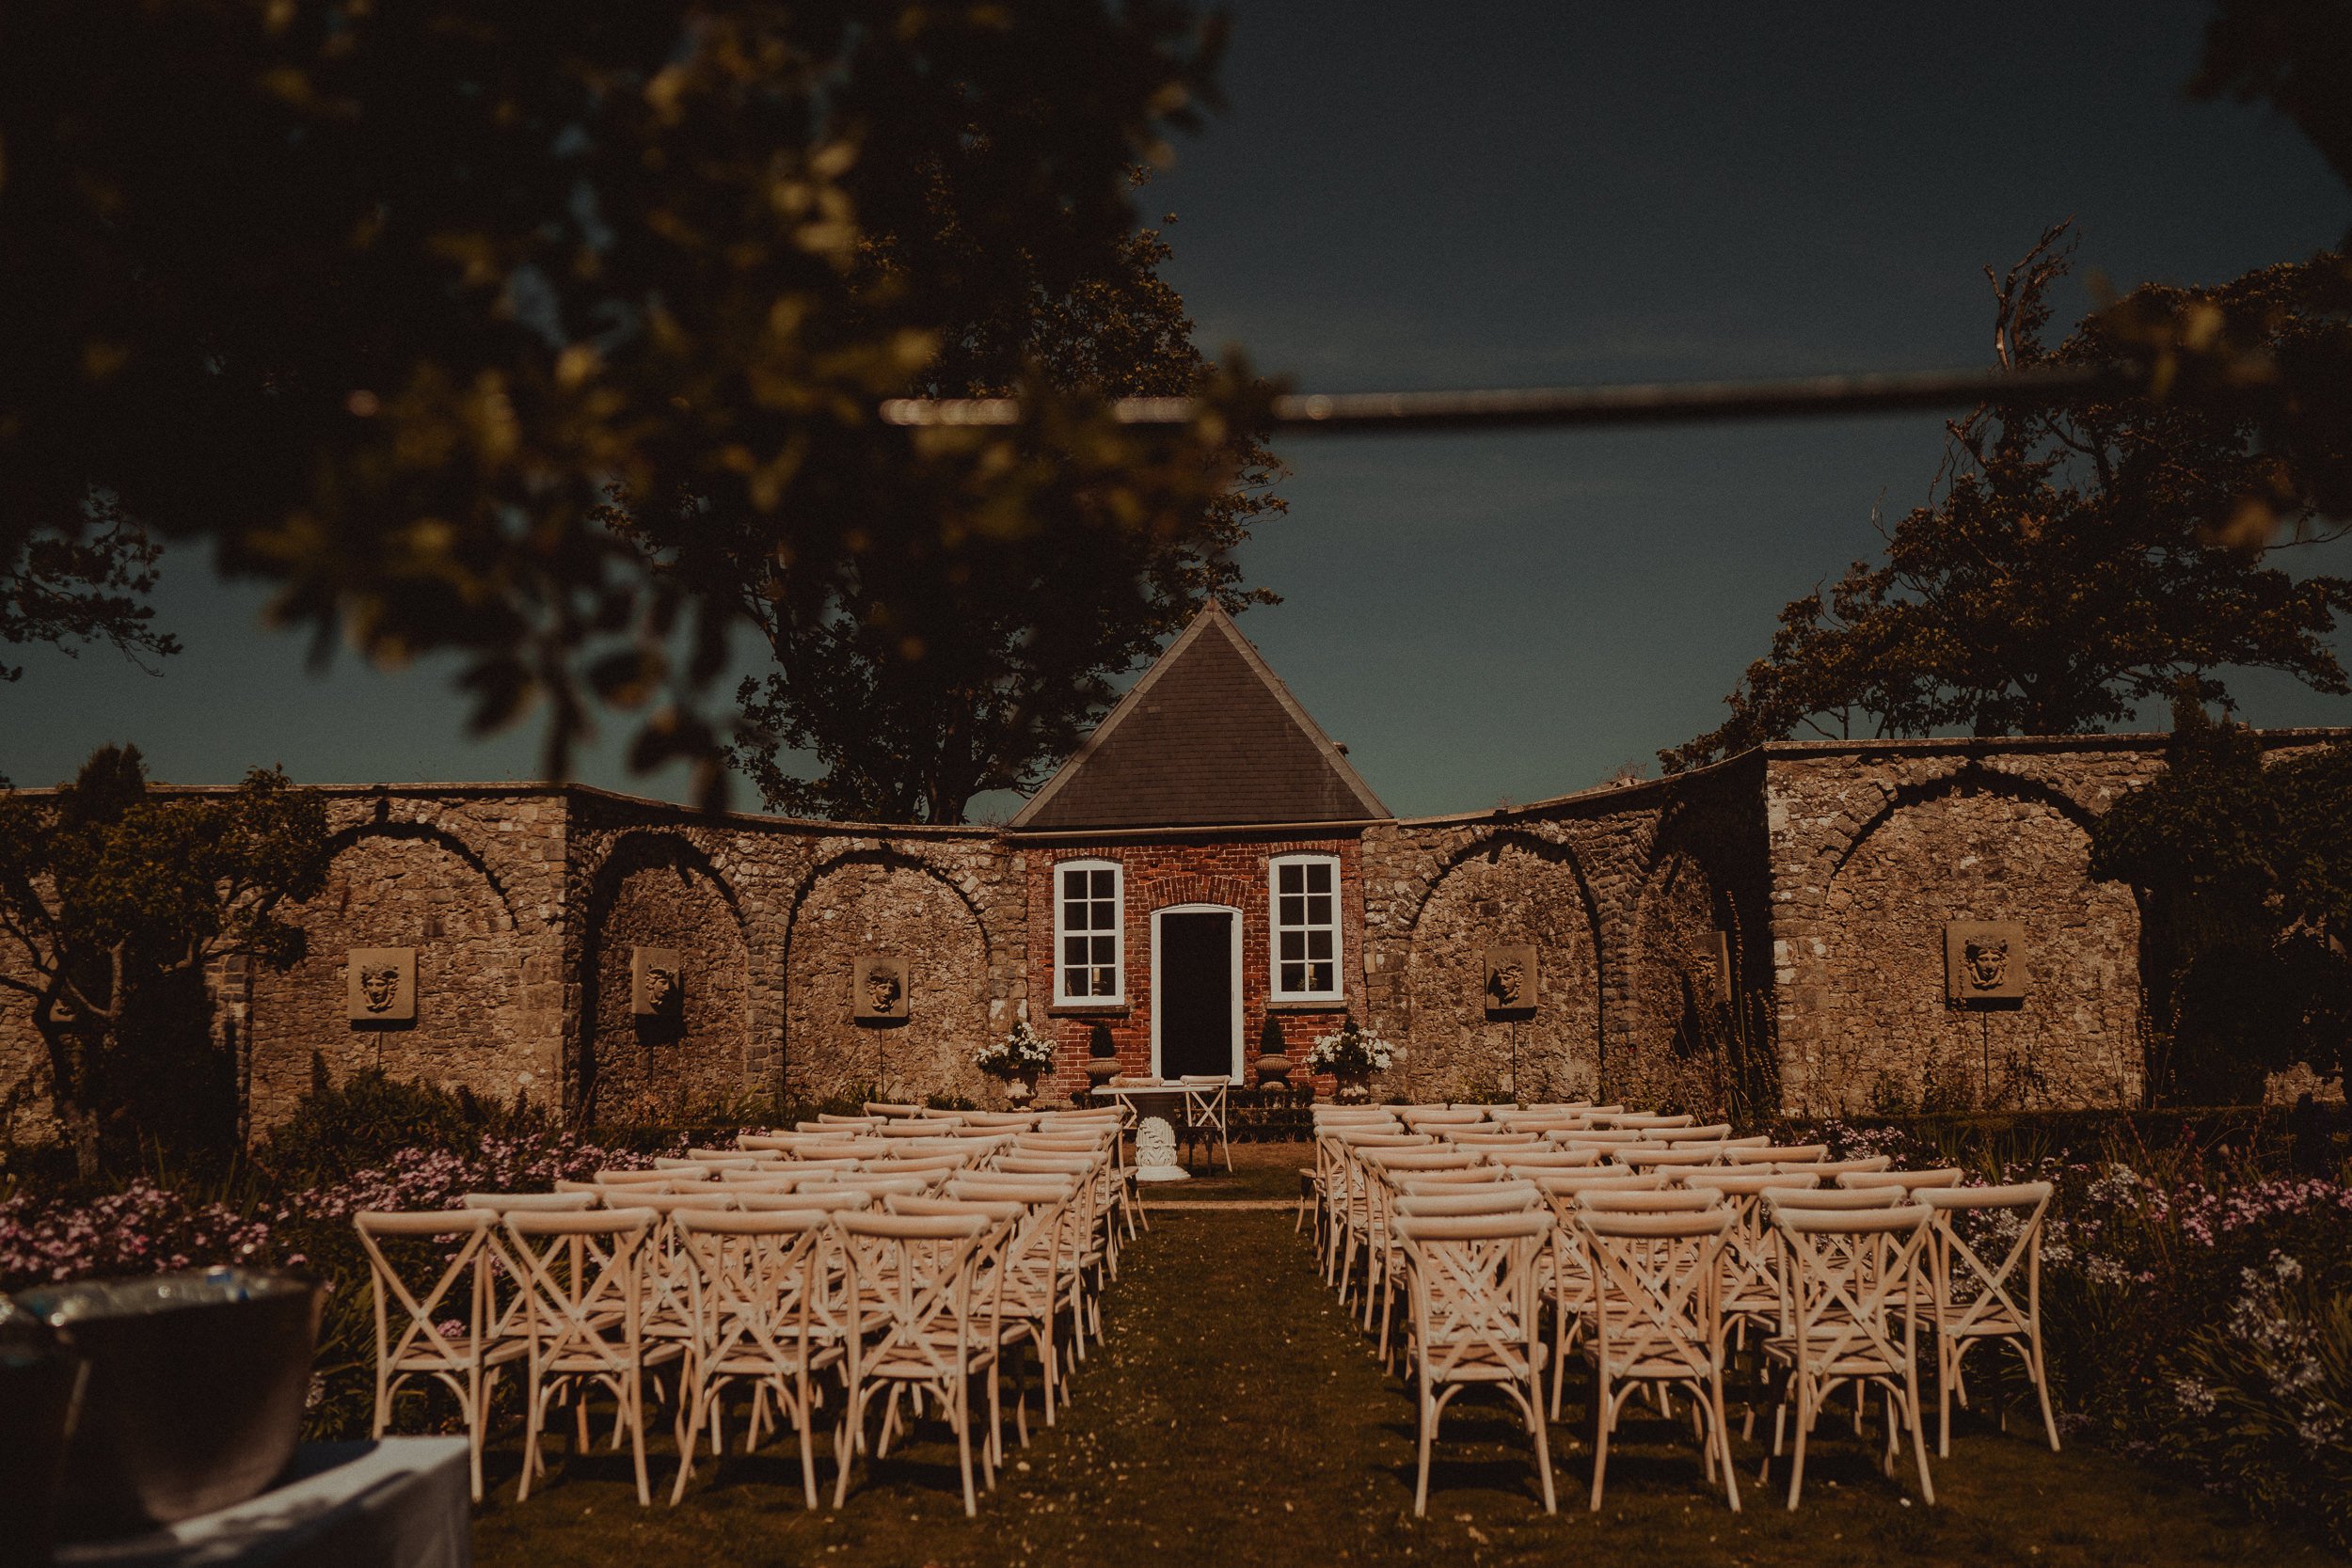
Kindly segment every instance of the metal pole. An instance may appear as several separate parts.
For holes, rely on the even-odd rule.
[[[1993,404],[2063,404],[2137,393],[2145,377],[2122,365],[2040,366],[2014,373],[1994,370],[1877,373],[1751,381],[1635,384],[1503,389],[1281,395],[1272,400],[1270,423],[1280,432],[1475,431],[1893,412]],[[1022,406],[1016,398],[888,400],[880,408],[885,423],[916,427],[1003,427],[1019,423]],[[1110,405],[1116,422],[1139,427],[1180,427],[1197,416],[1198,402],[1190,397],[1124,398]]]

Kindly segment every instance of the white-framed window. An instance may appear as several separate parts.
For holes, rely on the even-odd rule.
[[[1272,956],[1271,998],[1279,1001],[1343,999],[1339,858],[1329,855],[1296,855],[1275,858],[1270,866]]]
[[[1057,1004],[1123,1003],[1123,890],[1121,869],[1118,863],[1089,860],[1058,863],[1055,867],[1056,907],[1056,998]]]

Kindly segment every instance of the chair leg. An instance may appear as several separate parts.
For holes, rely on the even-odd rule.
[[[1798,1403],[1790,1484],[1787,1507],[1793,1513],[1799,1505],[1807,1441],[1814,1416],[1809,1382],[1799,1373],[1791,1373],[1798,1383]]]
[[[2055,1421],[2042,1342],[2038,1331],[2029,1338],[2028,1370],[2036,1389],[2050,1448],[2053,1452],[2060,1451],[2059,1436]]]
[[[1905,1403],[1911,1440],[1916,1462],[1924,1501],[1931,1507],[1935,1500],[1930,1470],[1915,1368],[1906,1378]]]
[[[957,1436],[965,1512],[968,1518],[977,1516],[977,1497],[973,1480],[969,1405],[969,1388],[968,1380],[946,1402],[948,1407],[946,1413],[954,1423]]]
[[[1720,1455],[1723,1480],[1730,1511],[1736,1513],[1741,1512],[1729,1437],[1723,1387],[1722,1370],[1718,1365],[1712,1386],[1712,1429],[1710,1438]]]
[[[1558,1512],[1556,1493],[1549,1448],[1548,1424],[1544,1414],[1542,1376],[1531,1354],[1526,1402],[1528,1423],[1532,1435],[1545,1512],[1549,1515]]]
[[[846,1392],[843,1420],[834,1443],[836,1474],[833,1506],[836,1511],[845,1505],[854,1456],[862,1434],[863,1416],[866,1398],[863,1386],[853,1382]]]
[[[1418,1377],[1420,1418],[1418,1438],[1418,1467],[1414,1509],[1415,1517],[1424,1517],[1434,1432],[1438,1417],[1428,1385],[1427,1368],[1424,1363]]]
[[[1590,1512],[1597,1513],[1601,1507],[1604,1488],[1609,1439],[1614,1414],[1606,1377],[1597,1371],[1593,1397],[1595,1415],[1595,1451],[1590,1506]]]
[[[651,1499],[644,1442],[643,1388],[633,1374],[626,1374],[619,1384],[619,1402],[628,1426],[640,1507],[649,1507]]]
[[[805,1505],[812,1513],[818,1506],[815,1463],[812,1414],[804,1376],[795,1415],[803,1480]]]

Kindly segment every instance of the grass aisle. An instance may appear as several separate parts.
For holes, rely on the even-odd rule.
[[[1921,1563],[2142,1564],[2261,1561],[2275,1568],[2336,1560],[2101,1454],[2052,1454],[2027,1440],[1972,1428],[1935,1470],[1941,1506],[1930,1511],[1883,1478],[1858,1445],[1831,1430],[1797,1516],[1753,1484],[1755,1449],[1742,1451],[1744,1513],[1735,1516],[1700,1485],[1694,1447],[1661,1424],[1613,1452],[1605,1512],[1585,1513],[1589,1452],[1578,1409],[1553,1430],[1562,1514],[1541,1513],[1521,1435],[1498,1404],[1449,1411],[1426,1519],[1412,1519],[1413,1406],[1321,1284],[1285,1213],[1158,1212],[1104,1306],[1110,1338],[1082,1369],[1064,1424],[1021,1452],[976,1521],[961,1516],[951,1445],[931,1435],[877,1468],[863,1464],[842,1513],[803,1512],[792,1465],[776,1449],[700,1471],[682,1508],[637,1509],[622,1464],[604,1454],[558,1471],[528,1505],[512,1505],[512,1454],[497,1498],[479,1515],[476,1547],[482,1564],[1101,1564],[1557,1563]],[[663,1496],[675,1464],[663,1444],[654,1470]]]

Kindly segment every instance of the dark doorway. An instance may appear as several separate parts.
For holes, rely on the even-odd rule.
[[[1236,1029],[1233,989],[1233,948],[1236,916],[1229,911],[1160,914],[1156,978],[1161,1074],[1168,1077],[1211,1074],[1228,1078],[1233,1070]]]

